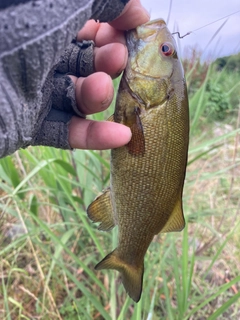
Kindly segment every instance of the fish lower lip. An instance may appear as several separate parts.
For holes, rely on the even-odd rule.
[[[152,20],[146,23],[145,25],[147,26],[151,25],[155,25],[155,24],[159,27],[160,24],[165,25],[166,25],[166,23],[164,19],[160,18],[157,19],[153,20]]]

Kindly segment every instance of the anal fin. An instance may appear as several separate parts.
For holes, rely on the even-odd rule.
[[[172,212],[168,220],[160,232],[162,233],[169,232],[181,231],[185,226],[185,222],[183,213],[182,204],[182,195],[180,194]]]
[[[113,217],[113,210],[111,202],[110,193],[110,188],[108,188],[99,196],[88,206],[87,211],[88,217],[94,222],[100,222],[100,224],[97,229],[104,231],[108,231],[112,229],[115,225]]]

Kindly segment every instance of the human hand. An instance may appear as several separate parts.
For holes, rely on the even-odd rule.
[[[123,30],[131,29],[148,21],[149,17],[147,13],[140,3],[140,0],[131,0],[126,6],[121,15],[111,23],[98,23],[93,20],[88,21],[84,27],[78,32],[77,41],[86,40],[94,40],[95,44],[94,55],[94,62],[96,72],[85,78],[81,77],[79,78],[71,76],[72,81],[75,83],[76,91],[76,100],[78,108],[82,113],[87,115],[103,111],[109,107],[113,98],[114,92],[112,80],[122,72],[126,66],[128,56]],[[72,148],[87,149],[109,149],[119,147],[129,142],[131,138],[131,132],[129,128],[123,125],[117,123],[105,121],[101,122],[80,118],[74,116],[71,120],[69,126],[69,143]]]
[[[100,24],[93,22],[89,22],[90,28],[83,28],[77,38],[94,39],[96,44],[95,49],[91,41],[79,42],[71,41],[76,31],[77,24],[81,27],[89,15],[101,21],[110,21],[119,14],[127,0],[105,0],[70,2],[67,12],[63,9],[68,0],[59,0],[60,5],[46,6],[45,1],[41,1],[33,9],[31,1],[12,7],[9,3],[3,11],[0,7],[1,25],[6,27],[1,41],[0,52],[0,105],[0,157],[6,156],[21,148],[40,145],[65,149],[78,148],[104,149],[118,147],[128,142],[131,136],[129,129],[116,123],[100,122],[94,122],[79,117],[104,110],[109,106],[113,96],[113,89],[110,77],[114,77],[126,67],[127,53],[123,34],[120,30],[130,29],[147,21],[148,16],[140,4],[140,0],[130,0],[121,15],[109,24]],[[70,73],[73,77],[74,84],[69,77]]]

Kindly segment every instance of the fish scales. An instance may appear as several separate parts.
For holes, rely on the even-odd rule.
[[[118,224],[118,245],[116,249],[105,257],[95,268],[100,269],[117,269],[121,274],[123,284],[130,297],[137,302],[141,297],[144,266],[144,256],[154,236],[160,232],[180,231],[184,226],[184,220],[182,208],[182,194],[186,169],[189,133],[189,123],[187,91],[182,67],[177,55],[175,42],[164,21],[160,19],[145,24],[127,33],[127,45],[129,53],[128,63],[120,83],[113,120],[131,127],[132,139],[127,145],[111,151],[111,170],[110,187],[94,200],[87,210],[89,218],[96,222],[100,222],[99,230],[109,230]]]

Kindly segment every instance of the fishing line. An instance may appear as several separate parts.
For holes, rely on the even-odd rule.
[[[194,32],[206,27],[219,21],[229,17],[235,14],[240,12],[240,10],[239,10],[235,12],[225,16],[212,22],[207,24],[203,26],[193,30],[194,31],[187,32],[185,35],[181,36],[180,33],[181,32],[175,32],[171,34],[177,34],[179,38],[182,38],[181,39]]]
[[[167,24],[168,25],[170,18],[171,13],[172,5],[173,0],[170,0],[169,9],[168,11]]]

